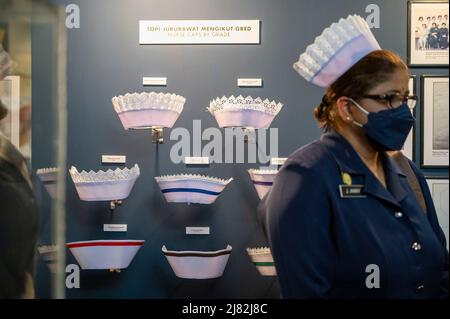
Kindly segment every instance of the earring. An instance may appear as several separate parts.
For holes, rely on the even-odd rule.
[[[346,118],[347,121],[351,121],[351,118],[349,117]]]

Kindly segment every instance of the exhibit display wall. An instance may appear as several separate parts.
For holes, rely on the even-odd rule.
[[[145,240],[127,268],[120,271],[98,270],[81,270],[80,287],[65,290],[68,298],[279,298],[279,287],[275,276],[262,276],[247,252],[247,248],[266,247],[267,242],[256,211],[260,199],[248,171],[267,166],[271,163],[235,163],[225,163],[225,154],[231,147],[225,143],[224,131],[207,109],[214,98],[225,96],[250,96],[282,103],[283,107],[270,124],[266,137],[278,133],[278,158],[285,158],[302,146],[318,138],[321,132],[313,116],[313,108],[320,103],[324,90],[304,81],[292,67],[299,55],[325,27],[352,13],[367,17],[366,8],[373,3],[379,7],[380,27],[372,29],[382,48],[392,50],[407,60],[407,0],[322,0],[219,0],[169,1],[143,0],[72,0],[52,2],[61,5],[78,4],[80,11],[80,28],[67,29],[67,68],[68,138],[67,143],[66,242],[101,240]],[[139,44],[139,20],[232,20],[260,20],[260,44]],[[55,62],[53,54],[56,34],[45,22],[35,21],[32,28],[32,57],[34,61],[32,67],[33,127],[32,170],[52,166],[50,146],[40,143],[50,136],[53,118],[51,92],[58,83],[48,71]],[[173,127],[163,129],[163,144],[153,143],[152,130],[125,130],[111,102],[112,97],[135,92],[175,93],[186,99],[183,110]],[[82,201],[68,170],[73,166],[79,171],[133,168],[136,163],[140,173],[126,199],[112,211],[109,201]],[[169,203],[154,177],[176,174],[199,174],[227,180],[233,178],[211,204]],[[208,128],[217,128],[222,134],[223,163],[212,163],[208,165],[189,165],[171,162],[171,150],[180,139],[170,140],[171,132],[178,128],[186,128],[190,133],[191,157],[195,137],[193,127],[199,123],[202,132]],[[162,249],[165,245],[168,251],[225,251],[228,245],[233,247],[221,277],[206,279],[187,279],[177,277]],[[37,297],[50,297],[50,288],[43,279],[49,275],[48,268],[41,259],[38,264]],[[413,67],[410,72],[416,76],[415,93],[421,96],[420,75],[448,75],[448,69]],[[431,167],[422,170],[427,177],[448,178],[448,169]],[[102,155],[126,155],[126,164],[102,164]],[[238,78],[262,78],[261,87],[238,87]],[[143,86],[143,77],[165,77],[167,85]],[[421,164],[420,134],[414,134],[414,162]],[[209,227],[209,235],[186,235],[186,227]],[[127,232],[104,231],[104,224],[126,225]],[[416,107],[416,132],[421,131],[421,99]],[[68,248],[66,264],[80,264]],[[42,233],[49,233],[43,209]],[[42,187],[39,197],[49,196]],[[40,244],[47,244],[43,237]]]

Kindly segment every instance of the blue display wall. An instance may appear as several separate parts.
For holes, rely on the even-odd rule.
[[[119,154],[127,156],[127,167],[138,164],[142,171],[129,198],[112,214],[105,202],[81,202],[71,179],[67,178],[67,241],[106,239],[142,239],[146,241],[129,268],[119,273],[104,271],[81,271],[80,289],[67,289],[67,298],[279,298],[279,289],[276,277],[262,277],[257,271],[247,254],[246,248],[263,246],[267,243],[256,213],[259,200],[247,170],[260,167],[259,163],[212,164],[208,167],[190,167],[170,162],[170,149],[176,142],[169,139],[170,129],[164,131],[164,144],[154,145],[149,131],[125,131],[111,103],[111,97],[129,92],[151,91],[177,93],[187,98],[183,113],[174,126],[192,130],[194,120],[201,120],[202,128],[217,127],[217,122],[206,110],[210,100],[218,96],[240,95],[274,99],[284,103],[284,107],[270,127],[278,128],[279,157],[286,157],[300,147],[319,137],[321,133],[312,115],[313,108],[319,103],[324,91],[306,82],[291,68],[299,55],[326,26],[349,14],[367,16],[366,7],[375,3],[380,9],[380,28],[373,30],[382,47],[396,52],[406,59],[407,47],[407,0],[375,0],[371,1],[349,0],[195,0],[191,1],[175,0],[166,1],[148,0],[73,0],[52,2],[63,5],[76,3],[80,9],[80,29],[67,29],[68,43],[67,91],[68,95],[68,168],[73,165],[80,169],[95,170],[112,168],[101,164],[101,154]],[[138,20],[168,20],[173,19],[261,19],[261,42],[256,45],[139,45]],[[50,148],[44,145],[52,123],[51,94],[57,83],[48,72],[54,65],[54,31],[44,22],[35,21],[33,28],[33,169],[51,166]],[[155,176],[179,173],[202,174],[234,180],[213,205],[167,204],[154,179]],[[162,245],[174,250],[215,250],[225,248],[229,243],[233,250],[223,276],[217,279],[205,280],[185,280],[176,277],[161,250]],[[37,297],[49,297],[48,270],[40,261],[37,276]],[[237,88],[236,78],[262,78],[265,84],[260,88]],[[169,80],[166,87],[143,87],[143,76],[164,76]],[[205,236],[189,236],[185,234],[185,226],[209,226],[212,234]],[[125,234],[103,233],[103,224],[128,224],[128,230]],[[446,69],[416,69],[411,70],[412,74],[448,74]],[[425,170],[426,175],[447,176],[448,170]],[[420,163],[420,149],[415,147],[415,160]],[[67,251],[67,264],[77,262]],[[415,134],[415,145],[420,145],[420,134]],[[43,232],[48,231],[49,223],[42,222]],[[416,128],[420,131],[420,117]],[[417,80],[416,89],[421,89]]]

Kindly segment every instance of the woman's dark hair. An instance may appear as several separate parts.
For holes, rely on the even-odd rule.
[[[408,73],[408,68],[400,56],[388,50],[377,50],[368,54],[354,65],[333,83],[327,89],[326,94],[323,96],[321,104],[314,109],[314,114],[321,128],[327,129],[333,126],[334,120],[334,109],[336,101],[342,96],[350,97],[363,95],[381,83],[386,81],[398,70],[403,70]]]

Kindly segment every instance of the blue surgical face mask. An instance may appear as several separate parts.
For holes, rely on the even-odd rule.
[[[355,121],[353,123],[362,128],[366,135],[372,143],[372,146],[378,151],[388,151],[401,150],[415,121],[410,109],[406,102],[402,104],[398,107],[393,109],[388,109],[377,112],[369,112],[356,102],[350,98],[350,101],[369,117],[366,124],[363,125]]]

